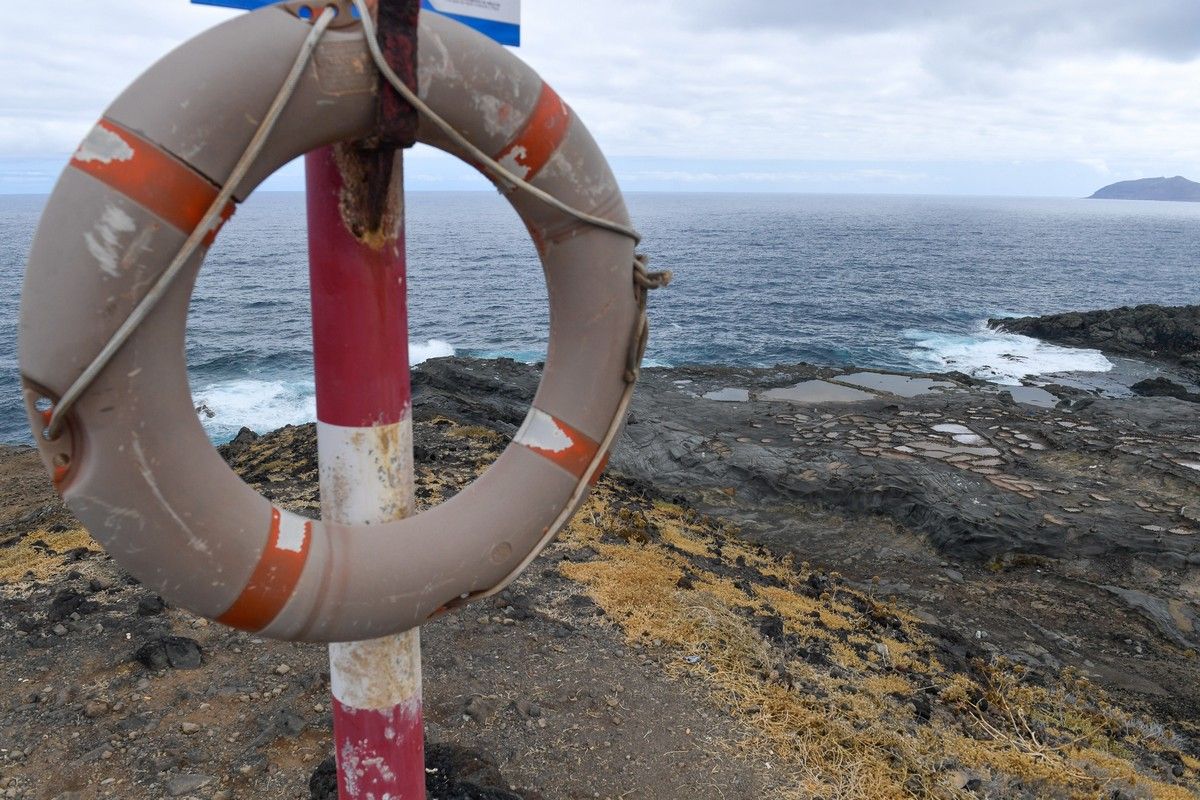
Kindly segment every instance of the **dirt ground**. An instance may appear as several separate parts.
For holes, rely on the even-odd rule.
[[[1017,662],[889,594],[881,583],[840,576],[855,565],[854,547],[880,531],[818,510],[801,508],[796,518],[845,550],[838,562],[806,564],[754,543],[730,522],[660,494],[642,483],[610,474],[565,534],[504,594],[423,628],[431,798],[565,798],[786,798],[1019,797],[1188,798],[1200,787],[1200,755],[1190,733],[1148,707],[1129,707],[1072,669],[1046,660]],[[323,647],[274,643],[207,623],[164,603],[110,562],[58,502],[30,450],[0,452],[0,798],[304,798],[323,795],[309,780],[330,753],[328,675]],[[225,455],[247,480],[280,503],[309,514],[316,508],[315,435],[309,426],[231,444]],[[498,454],[506,440],[491,430],[434,417],[418,423],[419,498],[430,505],[455,492]],[[906,548],[927,558],[928,546],[889,533],[901,565]],[[849,527],[862,531],[860,541],[842,536]],[[1012,591],[1020,589],[1020,572],[1010,572]]]

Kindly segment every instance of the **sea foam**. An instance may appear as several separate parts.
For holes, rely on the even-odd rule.
[[[298,425],[316,420],[315,384],[310,378],[293,378],[289,376],[273,378],[237,378],[207,383],[194,389],[193,400],[203,426],[214,443],[228,441],[244,426],[258,433],[263,433],[288,425]],[[446,340],[430,339],[423,342],[409,342],[409,362],[414,366],[430,359],[455,355],[456,348]]]
[[[450,342],[439,339],[430,339],[423,343],[409,341],[409,363],[414,366],[430,359],[453,356],[457,353],[455,348]]]
[[[213,441],[228,441],[244,426],[258,433],[263,433],[290,424],[302,424],[316,419],[315,385],[310,381],[263,380],[242,378],[211,383],[195,391],[192,396],[202,424]]]
[[[958,371],[984,380],[1007,385],[1019,385],[1025,376],[1047,376],[1071,372],[1109,372],[1114,365],[1098,350],[1066,347],[1047,343],[1030,337],[992,330],[981,323],[975,331],[963,334],[910,330],[904,336],[914,344],[908,355],[918,364],[932,371]]]

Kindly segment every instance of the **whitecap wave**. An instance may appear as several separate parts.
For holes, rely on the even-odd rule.
[[[993,330],[981,324],[977,330],[967,334],[939,333],[924,331],[906,331],[905,336],[915,344],[909,355],[922,368],[932,371],[957,371],[982,379],[1006,385],[1019,385],[1025,376],[1047,376],[1071,372],[1109,372],[1114,365],[1098,350],[1066,347],[1047,343],[1030,337]]]
[[[447,341],[439,339],[429,339],[424,344],[410,341],[409,348],[409,359],[410,365],[417,365],[429,359],[454,356],[456,352],[455,347]]]
[[[194,392],[193,397],[202,425],[213,441],[226,441],[234,436],[242,426],[260,433],[264,433],[290,424],[295,425],[313,421],[316,417],[315,385],[310,381],[262,380],[246,378],[221,381],[209,384]]]
[[[204,428],[214,442],[229,441],[243,426],[261,434],[288,425],[298,425],[314,421],[316,417],[315,383],[311,380],[238,378],[212,382],[196,388],[192,398]],[[414,366],[432,358],[454,356],[457,350],[450,342],[439,339],[430,339],[423,342],[409,342],[409,362]]]

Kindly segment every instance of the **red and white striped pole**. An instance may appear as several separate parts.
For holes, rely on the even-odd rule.
[[[412,432],[406,297],[406,265],[403,220],[402,150],[397,151],[381,230],[363,235],[362,220],[347,219],[355,204],[342,202],[347,181],[359,180],[339,167],[339,151],[329,146],[306,156],[310,264],[322,518],[347,524],[384,523],[411,515],[413,508]],[[425,782],[419,630],[372,641],[329,645],[339,797],[343,800],[425,800]]]

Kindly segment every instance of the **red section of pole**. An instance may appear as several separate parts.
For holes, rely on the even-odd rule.
[[[397,150],[382,207],[377,186],[368,187],[367,176],[383,155],[358,156],[351,148],[326,148],[307,155],[308,220],[322,510],[324,519],[345,523],[380,523],[411,514],[413,496],[401,156]],[[330,645],[330,655],[339,797],[343,800],[425,800],[419,634],[415,631],[381,640]]]
[[[375,798],[393,798],[397,800],[426,800],[424,757],[423,720],[419,704],[414,714],[400,705],[388,710],[364,710],[348,708],[335,698],[333,702],[336,756],[338,772],[339,800],[371,800]]]
[[[353,235],[342,215],[341,194],[344,180],[330,146],[309,155],[306,159],[310,248],[310,276],[313,311],[314,354],[318,416],[323,422],[350,427],[397,423],[406,412],[410,399],[406,299],[406,264],[403,238],[388,238],[377,248],[365,244]]]

